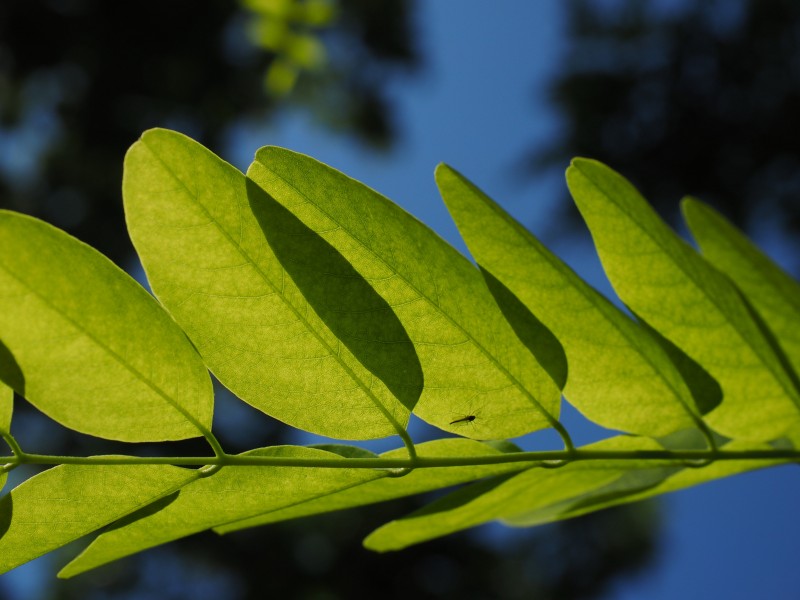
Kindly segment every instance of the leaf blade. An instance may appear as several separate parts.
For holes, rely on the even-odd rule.
[[[123,189],[129,231],[157,296],[184,329],[218,379],[244,401],[286,423],[319,434],[342,439],[365,439],[392,435],[405,424],[423,378],[407,343],[405,347],[390,314],[377,305],[376,295],[359,278],[346,275],[334,280],[349,282],[347,299],[368,304],[381,313],[377,328],[397,344],[371,340],[363,341],[357,357],[334,328],[309,305],[302,290],[279,260],[259,224],[257,211],[268,211],[266,218],[277,217],[296,234],[296,228],[264,194],[252,203],[244,175],[189,138],[168,130],[150,130],[128,151]],[[364,354],[400,357],[406,381],[398,386],[386,385]],[[323,259],[345,270],[347,266],[314,240],[307,240]],[[327,295],[337,299],[342,293]]]
[[[12,389],[6,385],[0,379],[0,435],[10,435],[10,428],[13,410],[13,399],[14,393]],[[8,473],[4,470],[0,470],[0,490],[2,490],[7,480]]]
[[[730,277],[761,315],[777,339],[796,373],[800,374],[800,336],[797,325],[800,320],[800,284],[773,262],[717,211],[697,200],[689,198],[682,203],[684,217],[705,258],[721,271]]]
[[[225,534],[244,529],[307,516],[346,509],[431,491],[481,478],[519,470],[526,467],[512,464],[418,469],[400,478],[384,478],[370,481],[358,486],[292,506],[213,528],[217,533]],[[464,438],[451,438],[436,440],[416,445],[417,455],[421,457],[438,458],[458,456],[483,456],[500,452],[488,445]],[[383,453],[382,458],[404,458],[406,454],[405,448]]]
[[[571,463],[557,469],[530,468],[518,473],[492,478],[460,489],[404,517],[383,525],[368,535],[363,542],[366,548],[380,552],[400,549],[500,518],[522,507],[534,506],[544,508],[561,505],[575,498],[612,484],[627,472],[646,465],[647,461],[593,461]],[[606,440],[592,446],[607,449],[657,448],[657,444],[651,440],[619,437]]]
[[[800,422],[800,396],[736,290],[727,279],[707,263],[661,221],[629,182],[607,167],[586,159],[575,159],[566,174],[569,188],[593,236],[605,270],[617,293],[634,312],[705,368],[719,382],[724,394],[721,404],[704,417],[713,428],[730,437],[759,441],[775,439]],[[624,239],[619,237],[619,230],[625,231]]]
[[[773,461],[755,460],[728,460],[720,461],[698,468],[687,467],[674,469],[659,481],[640,490],[632,489],[627,493],[608,498],[599,497],[595,498],[589,497],[558,514],[559,519],[571,518],[595,511],[622,504],[632,503],[726,477],[753,470],[779,465],[788,461],[777,459]],[[503,517],[503,522],[511,526],[527,527],[542,524],[553,520],[553,515],[544,511],[533,511],[533,512]],[[731,441],[723,446],[724,450],[768,449],[766,445],[755,448],[751,442]]]
[[[208,371],[181,330],[144,289],[103,255],[64,232],[34,218],[0,210],[0,241],[5,251],[0,273],[0,337],[3,341],[2,375],[16,391],[56,421],[79,432],[122,441],[162,441],[196,437],[210,427],[213,410],[213,392]]]
[[[182,488],[176,499],[157,513],[147,514],[138,519],[131,519],[120,526],[100,535],[77,557],[59,573],[59,577],[67,578],[140,551],[231,521],[244,519],[269,510],[288,506],[318,495],[324,495],[385,475],[364,469],[314,469],[307,467],[254,468],[247,466],[229,466],[208,477],[202,478]],[[269,456],[285,456],[305,458],[329,458],[336,455],[320,450],[299,447],[285,446],[267,448],[247,453]],[[265,494],[263,490],[281,490],[280,494]],[[231,491],[235,491],[236,501],[231,503]]]
[[[437,183],[445,203],[474,257],[490,278],[495,278],[513,294],[552,332],[563,347],[569,366],[569,372],[563,392],[568,401],[591,420],[607,428],[658,437],[695,425],[697,412],[690,390],[668,356],[648,333],[582,280],[565,264],[499,206],[459,173],[446,165],[440,165],[436,172]],[[499,305],[505,298],[494,291]],[[497,290],[498,283],[489,287]]]
[[[73,465],[62,465],[47,470],[25,481],[0,500],[0,573],[4,573],[16,567],[79,538],[141,507],[164,497],[197,477],[194,471],[168,466],[144,465],[83,466]]]
[[[425,375],[425,386],[414,413],[442,429],[477,439],[513,437],[557,424],[560,394],[546,373],[521,344],[494,305],[479,274],[466,259],[408,213],[364,185],[308,157],[283,149],[267,147],[259,150],[247,176],[338,250],[392,307],[413,342]],[[456,421],[466,416],[474,416],[469,431]]]

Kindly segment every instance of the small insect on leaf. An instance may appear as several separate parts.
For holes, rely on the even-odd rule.
[[[450,422],[450,425],[452,425],[460,423],[469,423],[475,420],[477,416],[473,415],[470,415],[457,419]]]

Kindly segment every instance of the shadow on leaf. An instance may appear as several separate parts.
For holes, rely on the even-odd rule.
[[[559,388],[563,389],[567,380],[568,368],[566,356],[562,345],[551,331],[501,282],[497,279],[487,270],[479,265],[483,277],[496,303],[518,338],[529,350],[534,356],[537,361],[547,372]]]
[[[180,493],[180,490],[177,491],[149,504],[134,512],[129,514],[108,526],[103,533],[107,533],[114,530],[122,528],[141,519],[154,515],[167,507],[177,499]]]
[[[719,405],[723,398],[723,392],[718,382],[698,363],[691,358],[682,350],[647,323],[642,317],[633,313],[642,326],[652,335],[665,351],[685,381],[701,415],[706,415]]]
[[[21,396],[25,396],[25,378],[15,358],[9,349],[0,340],[0,380],[17,392]]]
[[[0,540],[5,535],[9,528],[12,520],[13,512],[13,500],[11,494],[7,494],[0,499]]]
[[[250,205],[275,255],[314,311],[363,366],[384,383],[396,398],[410,410],[416,405],[423,388],[423,372],[414,347],[406,331],[390,306],[337,250],[249,179],[247,188]]]

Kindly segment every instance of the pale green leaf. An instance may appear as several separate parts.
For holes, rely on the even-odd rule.
[[[0,338],[5,349],[0,353],[0,376],[20,394],[58,422],[80,432],[122,441],[160,441],[196,437],[211,425],[214,393],[207,370],[180,328],[145,290],[104,256],[64,232],[34,218],[0,210],[0,246],[4,251],[0,267]]]
[[[163,465],[62,465],[45,471],[25,481],[0,500],[0,573],[4,573],[26,562],[67,544],[173,492],[197,477],[196,471]]]
[[[494,303],[476,267],[423,224],[375,191],[331,168],[305,156],[286,150],[269,147],[260,149],[247,175],[310,228],[335,247],[391,306],[413,342],[425,375],[425,386],[414,412],[437,427],[473,438],[513,437],[556,424],[561,395],[551,379],[516,336]]]
[[[422,388],[422,372],[411,342],[390,308],[334,249],[251,183],[249,195],[244,175],[189,138],[169,130],[150,130],[143,135],[126,156],[123,190],[128,227],[155,294],[187,333],[214,374],[239,397],[259,409],[293,426],[339,439],[365,439],[391,435],[404,426]],[[258,222],[262,221],[271,229],[269,241]]]
[[[13,409],[13,397],[14,393],[12,389],[0,380],[0,434],[9,434],[11,424]]]
[[[100,536],[60,572],[58,576],[67,578],[137,552],[217,526],[293,505],[316,497],[323,496],[384,476],[383,472],[367,469],[332,469],[328,468],[227,466],[211,476],[200,479],[184,487],[173,501],[156,512],[148,511],[133,515]],[[275,456],[315,459],[327,459],[338,456],[321,450],[299,447],[280,446],[250,451],[246,455]]]
[[[685,219],[705,258],[732,279],[752,304],[769,327],[796,373],[800,374],[800,284],[765,255],[736,228],[712,208],[694,199],[686,199],[682,205]]]
[[[482,481],[454,492],[407,516],[384,525],[373,532],[363,541],[366,548],[381,552],[401,549],[408,546],[465,529],[512,514],[539,508],[558,506],[611,484],[635,469],[657,469],[664,466],[647,460],[614,460],[575,462],[553,469],[535,467],[516,474],[508,474]],[[623,450],[642,449],[662,449],[656,442],[645,438],[617,437],[594,444],[585,449]]]
[[[435,490],[485,477],[526,469],[525,463],[509,463],[496,465],[480,465],[416,469],[403,477],[378,479],[322,497],[316,498],[293,506],[213,528],[217,532],[223,534],[243,529],[286,520],[376,503]],[[504,453],[484,443],[461,438],[433,440],[416,446],[418,456],[428,458],[484,456]],[[403,448],[382,454],[382,458],[406,458],[408,452]]]
[[[569,366],[563,395],[588,418],[604,427],[658,437],[694,425],[697,419],[694,401],[688,387],[667,354],[652,336],[586,283],[498,205],[452,168],[441,164],[435,173],[443,199],[475,259],[484,272],[498,305],[507,315],[514,307],[514,296],[553,333],[563,347]],[[543,343],[531,348],[534,353],[541,350]]]
[[[567,172],[569,188],[592,234],[606,273],[620,297],[636,314],[705,368],[719,382],[724,395],[722,403],[704,417],[711,426],[727,436],[759,441],[775,439],[800,422],[798,391],[736,289],[727,278],[705,261],[663,223],[629,182],[610,169],[594,161],[576,158]]]
[[[9,435],[13,409],[13,390],[0,381],[0,435]],[[7,471],[0,470],[0,490],[2,490],[7,479]],[[0,448],[4,447],[4,444],[0,444]],[[0,469],[2,469],[2,465],[0,465]],[[0,453],[6,454],[1,451]],[[5,447],[8,448],[7,444]]]
[[[617,494],[591,493],[555,510],[551,507],[526,512],[516,515],[504,517],[503,522],[509,526],[529,527],[560,519],[571,518],[613,506],[634,502],[741,473],[782,464],[788,461],[778,459],[769,461],[761,460],[722,460],[700,468],[680,467],[663,467],[649,485],[636,487],[635,485],[619,489]],[[762,445],[754,446],[751,442],[739,441],[732,441],[722,446],[722,450],[766,450],[770,446]],[[628,484],[634,480],[623,477],[618,483]],[[641,472],[634,471],[630,474],[634,477],[641,477]]]

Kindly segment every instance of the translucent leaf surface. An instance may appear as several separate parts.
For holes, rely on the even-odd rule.
[[[722,403],[705,417],[710,425],[727,436],[759,441],[777,438],[800,421],[798,391],[737,291],[727,278],[705,261],[667,227],[628,182],[615,172],[595,161],[576,158],[567,172],[569,188],[591,231],[606,272],[617,293],[634,312],[705,368],[720,383],[724,395]]]
[[[255,186],[248,193],[244,175],[189,138],[164,129],[147,131],[126,156],[123,192],[129,230],[156,295],[184,328],[217,378],[247,403],[287,423],[315,433],[343,439],[363,439],[388,436],[405,424],[422,388],[422,372],[410,341],[389,307],[335,250]],[[268,241],[260,222],[271,232]]]
[[[564,396],[592,421],[609,428],[658,437],[694,425],[696,408],[689,389],[675,366],[655,339],[586,283],[500,207],[456,171],[445,165],[440,165],[435,175],[443,198],[473,256],[484,272],[498,305],[507,313],[514,310],[514,300],[505,290],[517,297],[532,314],[529,319],[536,318],[553,333],[563,347],[569,366]],[[535,338],[531,344],[534,353],[547,348]],[[539,360],[547,365],[547,358]]]
[[[197,477],[194,471],[171,466],[143,465],[84,466],[62,465],[43,472],[25,481],[0,500],[0,573],[6,572],[26,562],[62,546],[169,494]]]
[[[653,467],[651,462],[627,460],[623,461],[597,461],[575,462],[556,469],[531,468],[519,473],[482,481],[460,489],[403,518],[389,523],[372,532],[364,541],[365,548],[381,552],[401,549],[408,546],[468,528],[512,514],[536,508],[558,506],[613,483],[632,470]],[[615,449],[626,449],[661,448],[653,441],[640,438],[617,437],[595,444],[590,448]]]
[[[13,409],[13,390],[0,381],[0,434],[9,434]],[[0,491],[3,488],[7,479],[7,472],[0,470]],[[0,448],[4,447],[0,442]],[[9,450],[8,446],[4,446]]]
[[[736,228],[712,208],[696,200],[686,199],[682,206],[686,221],[705,258],[732,279],[760,314],[775,337],[796,373],[800,373],[800,284],[765,255]]]
[[[222,534],[243,529],[296,518],[380,502],[439,489],[485,477],[524,469],[526,465],[517,463],[501,465],[480,465],[418,469],[403,477],[378,479],[325,496],[320,497],[286,508],[274,511],[245,520],[232,522],[213,529]],[[437,440],[416,445],[418,456],[430,458],[484,456],[502,452],[486,444],[466,439],[454,438]],[[381,458],[405,458],[407,454],[404,448],[384,453]]]
[[[560,394],[550,378],[516,336],[495,305],[481,277],[472,264],[423,224],[381,195],[341,173],[306,156],[270,146],[259,150],[247,176],[340,252],[394,310],[416,348],[425,378],[425,386],[414,413],[440,428],[478,439],[512,437],[553,425],[558,414]],[[460,419],[472,416],[467,428]]]
[[[506,525],[525,527],[538,525],[558,519],[567,519],[613,506],[634,502],[741,473],[762,468],[779,465],[785,462],[781,460],[768,461],[760,460],[723,460],[700,468],[680,467],[665,467],[655,473],[656,478],[650,480],[651,485],[640,486],[630,485],[632,479],[621,478],[618,483],[627,488],[616,494],[607,494],[605,490],[598,490],[602,493],[590,493],[571,502],[569,506],[562,506],[556,511],[549,507],[502,518]],[[733,441],[723,446],[724,450],[767,449],[767,446],[753,446],[751,442]],[[641,478],[642,472],[633,471],[633,476]]]
[[[243,519],[333,493],[386,475],[380,472],[368,469],[333,469],[301,467],[274,467],[228,466],[211,476],[198,480],[183,488],[172,502],[158,511],[135,514],[100,536],[81,554],[59,573],[59,577],[70,577],[128,555],[226,523]],[[331,458],[337,455],[315,449],[284,446],[251,451],[247,455],[278,456],[302,458]]]
[[[146,291],[103,255],[60,230],[31,217],[0,210],[0,246],[3,250],[0,275],[0,376],[20,394],[52,418],[77,431],[122,441],[155,441],[193,438],[212,425],[213,393],[210,378],[202,361],[179,327]]]
[[[13,390],[1,381],[0,382],[0,434],[9,434],[11,424],[13,409]]]

